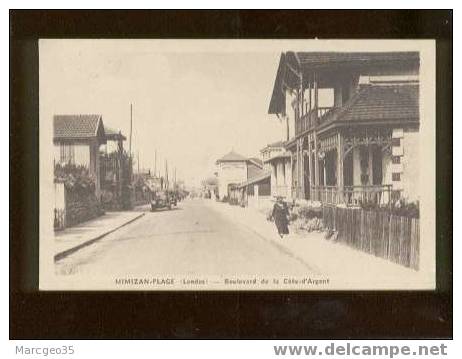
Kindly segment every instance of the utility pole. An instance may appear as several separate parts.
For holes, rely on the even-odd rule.
[[[132,152],[132,132],[133,114],[133,106],[131,102],[130,105],[130,126],[129,143],[129,154],[131,158]]]
[[[139,150],[137,150],[137,160],[138,174],[140,174],[140,167],[139,154]]]
[[[165,162],[165,168],[166,184],[166,188],[168,191],[169,187],[168,172],[168,163],[166,159]]]
[[[154,171],[154,176],[156,176],[157,172],[157,150],[155,150],[155,156]]]
[[[174,180],[173,189],[176,190],[176,167],[174,167]]]

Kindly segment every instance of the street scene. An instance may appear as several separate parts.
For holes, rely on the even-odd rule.
[[[236,275],[238,268],[240,274],[277,275],[281,268],[287,268],[287,274],[305,275],[316,274],[309,264],[288,255],[250,227],[236,222],[216,209],[211,205],[202,200],[187,200],[174,210],[162,212],[150,212],[146,207],[138,210],[146,210],[146,215],[134,223],[113,233],[98,243],[57,262],[59,272],[65,273],[85,273],[90,276],[94,273],[107,271],[120,277],[130,274],[140,276],[150,272],[162,275],[174,273],[211,275],[218,273],[230,276]]]
[[[264,289],[422,289],[434,286],[434,263],[429,262],[435,239],[421,237],[422,187],[420,162],[421,150],[421,53],[414,48],[398,49],[337,51],[307,44],[290,50],[278,46],[254,52],[246,43],[231,49],[222,43],[206,42],[195,48],[189,42],[98,40],[49,40],[41,42],[41,139],[48,139],[41,152],[44,169],[42,201],[47,202],[46,233],[41,240],[41,261],[54,264],[40,276],[43,289],[247,290]]]

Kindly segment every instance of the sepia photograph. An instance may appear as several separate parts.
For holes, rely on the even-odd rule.
[[[126,39],[40,39],[39,44],[40,206],[40,290],[220,290],[286,290],[309,291],[338,290],[435,290],[436,257],[435,252],[435,41],[431,40],[160,40]]]

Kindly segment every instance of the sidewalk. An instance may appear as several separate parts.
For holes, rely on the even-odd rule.
[[[136,208],[134,211],[118,212],[108,212],[102,216],[89,221],[84,222],[80,224],[55,233],[55,254],[54,259],[57,261],[75,252],[80,249],[89,245],[120,228],[136,220],[144,215],[144,212],[136,211]]]
[[[431,287],[431,281],[419,272],[357,250],[343,244],[325,240],[325,232],[301,232],[297,233],[290,227],[290,234],[282,239],[277,235],[274,223],[266,220],[265,215],[252,208],[246,207],[231,206],[227,203],[209,202],[213,208],[256,233],[262,238],[298,260],[305,262],[317,275],[329,277],[333,289],[346,290],[356,289],[373,290],[401,289],[408,290],[426,288]]]

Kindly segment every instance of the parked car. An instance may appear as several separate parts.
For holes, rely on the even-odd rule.
[[[155,211],[155,210],[163,208],[167,208],[169,211],[172,207],[172,205],[176,205],[176,201],[172,196],[170,192],[166,191],[157,191],[152,194],[151,201],[151,211]]]

